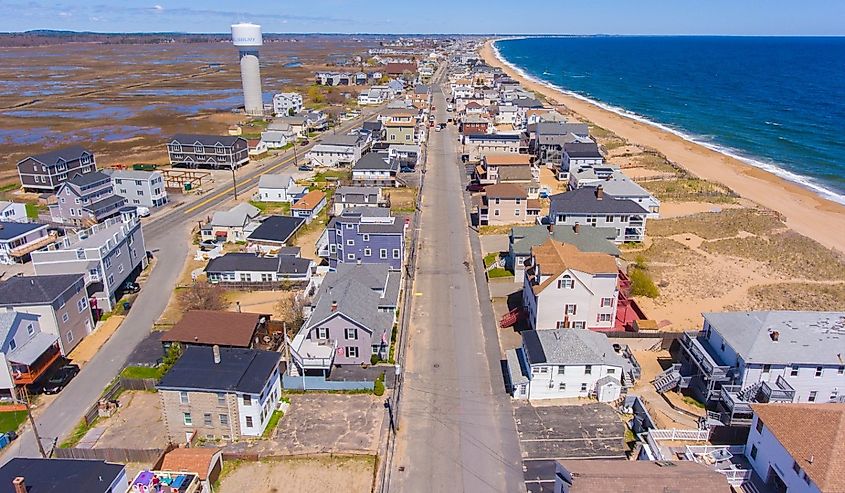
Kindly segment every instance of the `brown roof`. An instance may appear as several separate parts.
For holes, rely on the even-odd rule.
[[[555,241],[549,238],[546,242],[538,246],[532,247],[531,252],[537,263],[541,268],[542,274],[550,276],[546,281],[533,287],[535,294],[539,293],[549,285],[561,274],[568,269],[594,274],[604,273],[611,274],[617,273],[618,268],[613,257],[605,253],[591,252],[582,252],[575,245]]]
[[[521,154],[507,153],[505,154],[488,154],[484,156],[486,162],[488,166],[498,166],[521,165],[526,166],[530,165],[530,160],[531,156],[527,154]]]
[[[207,480],[209,471],[212,466],[212,462],[221,449],[217,448],[195,447],[189,448],[177,448],[164,455],[162,464],[160,469],[164,471],[196,473],[201,481]]]
[[[417,65],[414,63],[388,63],[386,65],[385,72],[389,74],[401,74],[406,71],[413,73],[417,73]]]
[[[538,199],[528,199],[527,202],[527,209],[530,210],[538,210],[542,208],[542,201]]]
[[[380,112],[380,116],[393,116],[416,117],[420,112],[411,109],[405,108],[386,108]]]
[[[161,340],[165,342],[175,342],[232,347],[249,347],[260,319],[263,315],[255,313],[247,313],[205,310],[192,310],[185,313],[180,321],[171,329],[163,334]]]
[[[617,460],[560,460],[560,464],[565,467],[572,477],[572,487],[568,491],[572,493],[639,492],[697,493],[705,491],[709,493],[728,493],[732,491],[726,477],[709,466],[691,461],[664,462]]]
[[[783,404],[752,404],[752,409],[765,426],[776,438],[822,492],[845,492],[845,404],[839,403],[799,404],[785,403]]]
[[[499,177],[499,182],[516,181],[527,181],[529,182],[533,180],[533,173],[531,168],[527,166],[505,166],[500,169],[498,173]]]
[[[499,183],[497,184],[489,185],[485,187],[485,192],[488,198],[519,198],[526,199],[527,194],[524,188],[518,185],[510,183]]]
[[[416,121],[412,119],[408,121],[389,121],[382,123],[386,127],[416,127]]]
[[[315,209],[320,202],[325,199],[326,195],[324,192],[317,190],[313,190],[306,194],[295,203],[292,207],[292,209],[307,210],[311,210]]]

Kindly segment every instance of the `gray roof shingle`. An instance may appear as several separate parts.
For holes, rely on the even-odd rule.
[[[276,352],[251,349],[220,347],[220,363],[214,363],[213,347],[188,345],[185,349],[181,357],[162,378],[157,387],[161,389],[191,389],[211,391],[236,392],[251,394],[260,393],[274,371],[279,367],[281,354]]]
[[[70,161],[78,159],[85,153],[94,155],[91,151],[87,150],[81,146],[77,145],[73,145],[57,149],[30,157],[46,165],[53,165],[57,163],[59,159],[66,161]]]
[[[625,368],[626,362],[614,350],[607,337],[603,334],[586,329],[559,329],[522,332],[523,342],[526,349],[528,359],[531,364],[540,364],[564,366],[569,365],[610,365]]]
[[[535,226],[520,226],[512,228],[510,238],[514,255],[529,255],[532,247],[545,243],[550,237],[557,241],[574,245],[582,252],[594,252],[605,253],[618,257],[620,253],[619,249],[612,241],[616,236],[615,228],[599,228],[587,225],[580,225],[578,234],[573,227],[561,225],[554,226],[551,234],[545,225],[537,225]]]
[[[241,271],[256,272],[275,272],[281,274],[303,274],[310,268],[311,260],[291,255],[281,255],[277,257],[261,257],[251,253],[243,253],[233,252],[211,259],[204,270],[208,273],[215,273]]]
[[[597,187],[588,186],[554,195],[550,197],[550,216],[552,217],[557,214],[647,214],[647,210],[632,200],[626,199],[617,199],[605,192],[602,199],[597,198]]]
[[[62,274],[58,275],[26,276],[14,276],[4,282],[0,283],[0,305],[8,306],[19,305],[32,305],[50,303],[77,283],[83,280],[83,276],[79,274]]]
[[[247,240],[260,241],[271,241],[281,243],[285,242],[305,223],[305,219],[289,216],[274,215],[266,218],[248,237]]]

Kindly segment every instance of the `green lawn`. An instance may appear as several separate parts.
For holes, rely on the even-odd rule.
[[[271,437],[273,432],[277,426],[279,421],[283,417],[283,413],[280,409],[273,412],[267,426],[262,435],[262,438],[267,439]]]
[[[351,178],[351,171],[347,170],[339,169],[337,170],[330,169],[316,173],[313,179],[313,182],[323,182],[331,180],[329,179],[340,180],[347,180]]]
[[[290,212],[291,204],[288,202],[270,202],[254,201],[250,201],[249,203],[260,210],[262,213],[271,214],[275,214],[288,215]]]
[[[488,268],[492,265],[498,260],[499,254],[494,252],[492,252],[484,256],[484,260],[483,258],[484,265],[487,269]]]
[[[495,268],[488,271],[488,278],[496,278],[513,277],[512,273],[502,268]]]
[[[83,418],[69,435],[59,445],[60,448],[71,448],[75,447],[97,421],[98,418],[93,421],[91,425],[87,424],[84,418]]]
[[[11,411],[9,412],[0,412],[0,433],[5,433],[11,431],[16,431],[27,418],[27,411]]]
[[[33,219],[37,219],[41,209],[37,204],[27,203],[26,202],[25,207],[27,217]]]
[[[127,366],[121,373],[122,377],[130,379],[157,379],[161,378],[162,374],[160,369],[155,367],[135,366]]]

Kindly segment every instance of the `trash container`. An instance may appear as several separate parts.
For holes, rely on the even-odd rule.
[[[123,307],[124,311],[128,311],[131,307],[131,303],[127,301],[123,302]]]

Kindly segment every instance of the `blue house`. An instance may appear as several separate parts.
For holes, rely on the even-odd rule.
[[[392,270],[400,270],[403,264],[405,252],[404,239],[406,224],[404,217],[391,217],[389,209],[380,207],[352,207],[344,210],[342,214],[331,219],[317,245],[318,255],[328,259],[330,269],[335,270],[338,264],[347,263],[377,263],[388,264]]]

